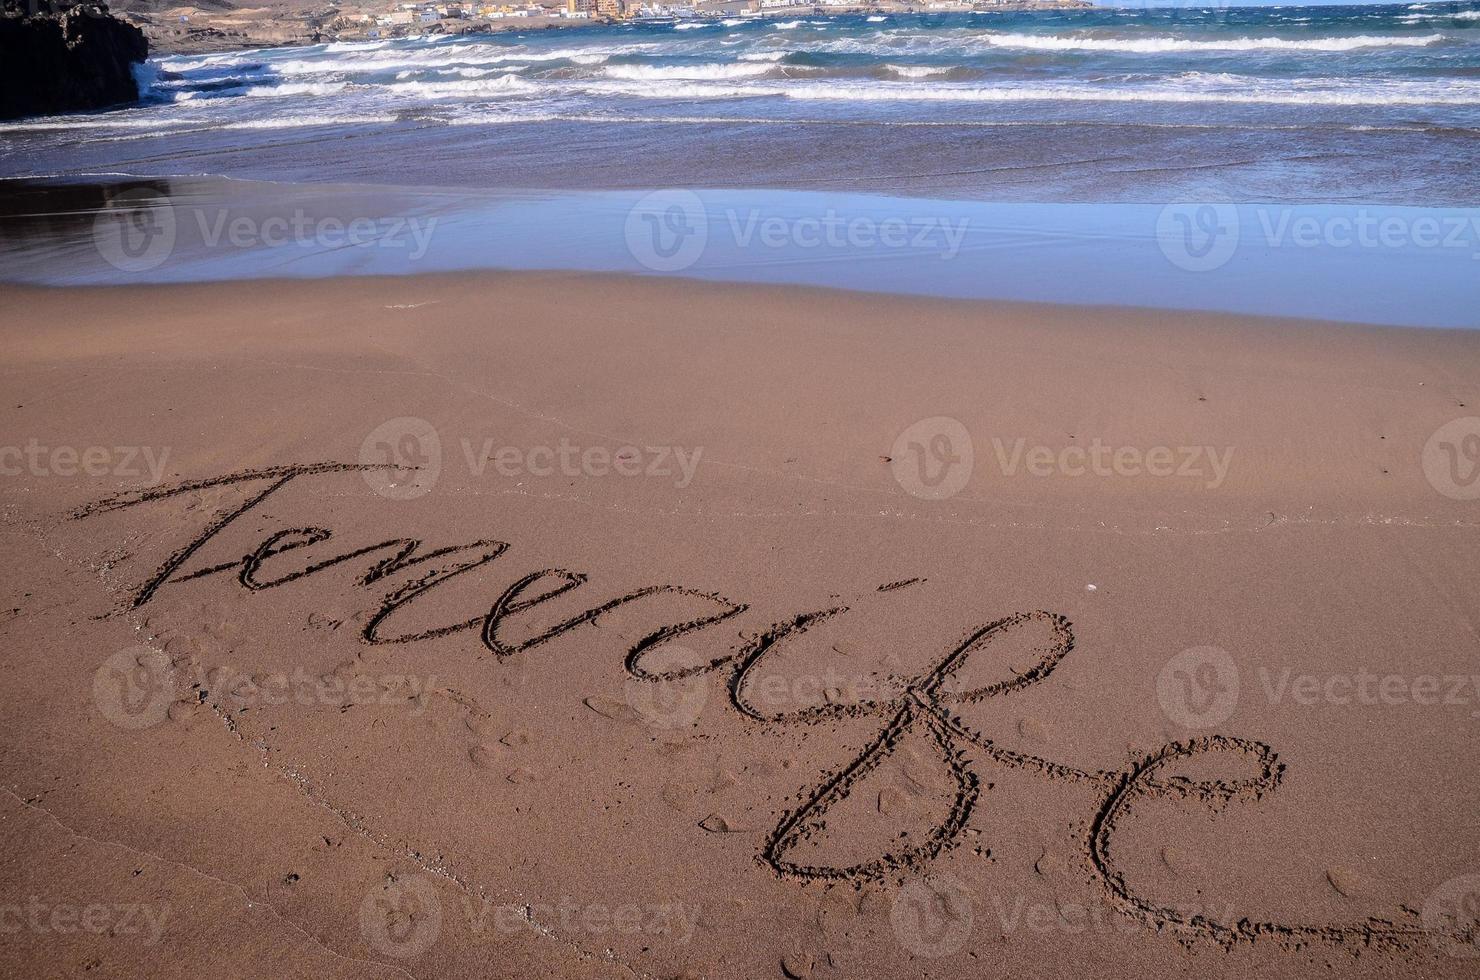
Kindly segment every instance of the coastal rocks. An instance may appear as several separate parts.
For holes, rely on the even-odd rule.
[[[140,94],[132,67],[146,59],[149,47],[141,30],[110,15],[103,6],[77,6],[55,15],[19,16],[9,12],[0,17],[0,119],[85,110],[137,101]]]

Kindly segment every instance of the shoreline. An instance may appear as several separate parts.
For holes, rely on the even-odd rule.
[[[1480,254],[1480,209],[1321,204],[1034,204],[840,192],[721,188],[601,191],[564,189],[510,190],[276,183],[218,178],[145,179],[87,183],[45,180],[0,183],[0,244],[6,281],[64,286],[396,275],[485,270],[614,273],[765,285],[815,286],[880,294],[1228,313],[1415,327],[1480,328],[1474,299],[1474,254]],[[1197,228],[1209,217],[1221,231],[1205,241]]]

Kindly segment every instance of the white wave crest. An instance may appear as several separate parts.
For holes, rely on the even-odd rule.
[[[1268,37],[1246,37],[1215,40],[1200,40],[1172,37],[1124,38],[1089,37],[1072,35],[988,34],[982,39],[993,47],[1051,51],[1077,50],[1148,54],[1172,52],[1255,51],[1292,51],[1337,52],[1379,47],[1424,47],[1447,40],[1447,35],[1435,34],[1411,36],[1359,36],[1292,39]]]
[[[367,41],[365,42],[332,42],[325,45],[323,49],[326,52],[378,50],[390,45],[390,41]]]
[[[724,79],[754,77],[765,74],[771,70],[768,64],[732,64],[712,63],[704,64],[665,66],[639,65],[610,65],[603,69],[605,76],[618,79],[641,80],[684,79]]]
[[[869,82],[848,84],[820,81],[740,84],[692,81],[654,81],[639,85],[618,81],[586,83],[586,91],[642,97],[692,100],[779,97],[801,100],[875,102],[891,101],[970,102],[1135,102],[1323,105],[1480,105],[1480,81],[1367,80],[1356,84],[1346,78],[1263,80],[1240,76],[1189,73],[1179,78],[1162,82],[1109,85],[1093,83],[1057,83],[985,86],[942,82]]]
[[[513,75],[504,75],[494,79],[454,81],[400,82],[384,86],[384,90],[393,94],[406,95],[429,100],[452,98],[480,97],[485,98],[530,94],[539,90],[540,86]]]
[[[254,85],[247,88],[243,94],[250,97],[328,96],[343,92],[348,86],[349,82],[329,82],[327,83],[283,83],[272,85]]]
[[[924,78],[947,74],[952,70],[948,67],[922,66],[905,66],[886,64],[885,68],[897,76],[904,78]]]

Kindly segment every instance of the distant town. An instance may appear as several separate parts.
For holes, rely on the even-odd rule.
[[[392,35],[398,30],[409,32],[412,27],[465,31],[468,21],[544,20],[571,21],[667,20],[713,16],[759,17],[851,12],[967,12],[979,10],[1007,10],[1072,8],[1093,6],[1083,0],[930,0],[924,3],[864,2],[857,0],[821,0],[803,3],[789,0],[713,0],[686,5],[675,5],[639,0],[547,0],[543,3],[399,3],[394,10],[378,14],[364,13],[339,20],[340,30],[363,29],[367,35]]]
[[[184,6],[161,9],[156,5],[122,0],[113,10],[143,27],[156,53],[208,51],[244,47],[384,39],[431,34],[468,34],[512,30],[549,29],[635,21],[665,21],[711,18],[779,18],[849,13],[932,13],[1092,8],[1088,0],[853,0],[705,0],[673,5],[652,0],[535,0],[531,2],[467,2],[353,0],[310,6],[283,3],[274,7]]]

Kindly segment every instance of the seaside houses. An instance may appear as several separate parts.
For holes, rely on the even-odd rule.
[[[644,9],[641,3],[633,0],[567,0],[562,16],[579,19],[586,18],[628,19],[644,16]]]

